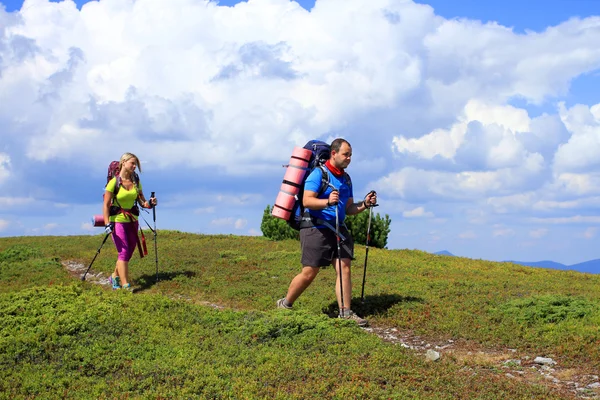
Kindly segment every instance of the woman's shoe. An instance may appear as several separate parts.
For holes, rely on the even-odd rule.
[[[133,289],[133,288],[130,283],[128,283],[122,286],[122,288],[126,290],[132,291]]]
[[[119,276],[115,277],[111,276],[109,276],[109,282],[111,283],[113,291],[114,290],[121,289],[120,280]]]

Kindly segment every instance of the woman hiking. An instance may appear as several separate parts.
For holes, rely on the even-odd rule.
[[[109,279],[114,289],[131,289],[131,283],[129,277],[128,265],[138,243],[138,221],[139,209],[137,204],[144,208],[151,208],[157,204],[157,198],[151,198],[147,202],[142,190],[142,185],[136,172],[136,168],[142,173],[140,161],[133,153],[126,153],[121,156],[119,163],[119,173],[109,180],[105,188],[103,204],[103,211],[104,221],[108,221],[105,228],[106,233],[111,234],[118,252],[118,257],[114,271]]]

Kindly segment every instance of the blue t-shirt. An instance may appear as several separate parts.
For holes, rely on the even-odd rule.
[[[340,224],[345,220],[346,205],[349,199],[353,197],[352,187],[351,183],[345,174],[339,179],[329,171],[327,167],[323,167],[327,172],[329,176],[329,184],[321,195],[318,196],[319,199],[327,199],[333,190],[332,186],[339,191],[339,201],[338,206],[339,222]],[[315,168],[309,175],[305,182],[304,191],[310,191],[318,193],[322,182],[322,172],[321,168]],[[307,208],[311,216],[327,221],[333,224],[335,223],[335,206],[329,206],[322,210],[312,210]]]

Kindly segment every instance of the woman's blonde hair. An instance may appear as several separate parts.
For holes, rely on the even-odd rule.
[[[121,169],[123,164],[132,158],[135,158],[135,162],[138,170],[139,170],[140,174],[142,171],[141,164],[137,156],[132,153],[126,152],[121,156],[119,164],[119,170]]]

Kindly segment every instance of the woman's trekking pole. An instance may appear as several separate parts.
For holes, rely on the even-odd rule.
[[[340,287],[341,307],[339,315],[342,317],[345,315],[345,310],[344,299],[343,288],[342,269],[341,258],[340,241],[339,222],[338,201],[333,205],[335,206],[336,224],[336,235],[337,251],[338,261],[339,275]]]
[[[85,281],[86,276],[89,271],[91,268],[96,258],[99,254],[101,250],[101,249],[107,240],[109,236],[112,233],[107,233],[104,238],[101,244],[92,260],[87,269],[81,278],[82,281]]]
[[[156,282],[158,282],[158,260],[157,245],[157,241],[156,220],[156,212],[155,205],[151,203],[152,204],[153,214],[154,227],[153,231],[154,239],[155,261],[156,269]],[[155,196],[155,192],[151,192],[151,201]]]
[[[367,264],[369,248],[370,240],[370,229],[372,217],[372,211],[373,207],[377,206],[377,204],[369,206],[369,212],[367,232],[366,239],[366,248],[364,268],[363,274],[363,278],[361,294],[361,302],[364,302],[364,292],[366,277]],[[367,196],[372,193],[375,193],[375,191],[371,191]]]

